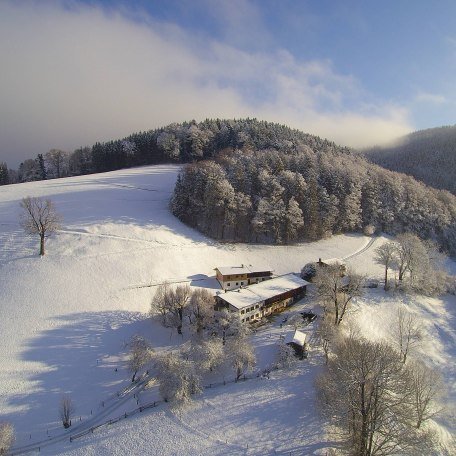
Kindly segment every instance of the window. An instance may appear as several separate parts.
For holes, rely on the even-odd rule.
[[[241,310],[241,314],[244,314],[245,312],[245,310]]]
[[[259,305],[256,305],[255,307],[256,309],[259,308]]]
[[[227,283],[228,288],[230,285],[230,283]]]
[[[244,285],[244,282],[241,281],[241,285]]]
[[[238,284],[240,283],[236,282],[236,286],[240,285]]]

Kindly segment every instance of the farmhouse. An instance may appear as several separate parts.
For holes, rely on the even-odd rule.
[[[216,308],[228,308],[230,311],[238,313],[242,322],[248,322],[259,320],[263,317],[283,309],[305,296],[307,286],[308,282],[292,274],[288,274],[278,277],[232,291],[220,292],[216,293]]]
[[[272,270],[265,268],[259,268],[243,264],[239,266],[219,267],[215,269],[216,273],[216,277],[223,290],[231,290],[257,283],[264,281],[272,277]]]

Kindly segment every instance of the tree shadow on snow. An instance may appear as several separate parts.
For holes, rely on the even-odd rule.
[[[26,363],[38,363],[45,368],[29,378],[32,391],[28,394],[12,394],[9,398],[9,405],[23,411],[7,415],[3,418],[12,422],[16,429],[18,445],[28,443],[24,438],[32,432],[34,440],[46,437],[47,428],[59,432],[63,429],[59,421],[58,406],[62,394],[69,394],[76,407],[75,420],[87,418],[101,410],[105,402],[117,396],[117,392],[131,383],[131,375],[126,369],[126,343],[132,335],[138,333],[146,336],[154,347],[173,342],[169,337],[169,331],[153,323],[141,313],[122,311],[98,312],[76,313],[55,318],[55,327],[43,332],[36,338],[30,339],[22,357]]]

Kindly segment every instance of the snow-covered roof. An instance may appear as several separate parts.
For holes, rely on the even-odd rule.
[[[334,265],[338,264],[339,265],[343,265],[345,264],[343,260],[338,258],[330,258],[328,259],[322,259],[321,262],[327,265]]]
[[[265,281],[257,284],[253,284],[239,289],[218,294],[218,297],[229,303],[237,309],[242,309],[275,296],[298,288],[310,284],[308,282],[291,273],[271,279]]]
[[[272,272],[272,269],[265,267],[262,268],[253,266],[251,265],[243,264],[238,266],[224,266],[215,268],[223,275],[237,275],[251,273],[268,272]]]
[[[287,334],[285,338],[285,342],[286,344],[293,343],[302,347],[305,345],[306,338],[306,334],[298,330],[294,330],[296,332]]]

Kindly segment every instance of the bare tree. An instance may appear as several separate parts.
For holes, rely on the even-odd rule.
[[[128,343],[129,351],[128,367],[129,371],[133,373],[132,380],[130,381],[134,382],[138,371],[150,362],[152,358],[153,354],[153,350],[149,343],[142,336],[138,335],[134,335]]]
[[[151,301],[149,313],[150,316],[153,317],[156,315],[161,315],[162,323],[165,327],[167,324],[167,318],[168,310],[166,301],[170,285],[167,281],[166,283],[161,284],[157,287],[154,295]]]
[[[394,244],[395,248],[395,261],[398,271],[398,278],[400,283],[402,283],[408,271],[410,274],[411,283],[416,279],[416,271],[421,263],[426,257],[426,251],[422,241],[415,235],[411,233],[405,233],[398,235]]]
[[[221,337],[223,345],[225,345],[229,337],[229,336],[236,337],[245,336],[249,333],[249,329],[247,325],[242,323],[239,317],[239,315],[226,309],[222,309],[222,310],[215,312],[212,326],[212,330]]]
[[[0,422],[0,455],[5,455],[11,447],[15,439],[13,426],[7,422]]]
[[[415,361],[409,363],[407,371],[408,374],[409,386],[408,386],[412,393],[411,401],[414,413],[416,419],[415,424],[416,428],[420,428],[422,423],[438,414],[442,410],[438,405],[438,401],[444,394],[444,386],[441,374],[437,371],[428,367],[422,362]]]
[[[180,354],[172,353],[168,353],[159,358],[157,364],[157,376],[159,383],[159,390],[161,395],[165,401],[175,402],[176,404],[181,405],[191,401],[191,396],[200,393],[202,390],[200,377],[197,373],[196,365],[193,361],[183,359]]]
[[[329,354],[331,347],[331,345],[335,337],[336,333],[336,328],[332,322],[327,318],[326,319],[324,315],[323,318],[320,318],[317,328],[317,335],[319,339],[325,355],[325,363],[328,364],[329,358]]]
[[[255,364],[256,360],[253,348],[245,336],[239,336],[228,339],[226,351],[228,355],[228,360],[231,366],[235,370],[236,376],[236,381],[240,379],[241,376],[247,372],[252,370]]]
[[[35,235],[39,235],[40,239],[40,255],[45,255],[45,239],[60,228],[61,217],[57,212],[52,201],[48,199],[44,200],[40,198],[36,198],[28,196],[21,201],[20,206],[22,207],[23,211],[21,215],[21,225],[28,234]]]
[[[67,174],[69,158],[69,154],[67,152],[57,149],[52,149],[45,154],[46,162],[48,166],[48,170],[52,175],[54,177],[59,178]]]
[[[66,394],[61,396],[59,407],[59,415],[62,421],[64,428],[69,428],[71,425],[71,417],[75,411],[75,407],[69,395]]]
[[[188,307],[189,309],[188,315],[191,323],[195,326],[196,333],[199,334],[212,322],[214,315],[214,305],[215,303],[213,294],[210,291],[200,288],[193,291],[191,294]]]
[[[175,327],[177,330],[178,334],[182,334],[184,311],[188,305],[191,294],[191,288],[187,285],[179,285],[173,289],[169,283],[164,283],[158,287],[155,295],[151,303],[150,315],[159,314],[162,316],[163,325]]]
[[[198,337],[192,340],[189,348],[188,355],[191,360],[194,361],[200,371],[205,372],[212,371],[222,365],[224,358],[224,346],[221,338],[217,337],[210,337],[205,339]]]
[[[415,349],[421,343],[422,337],[422,332],[420,328],[420,323],[417,317],[408,311],[402,306],[397,310],[396,323],[394,329],[394,338],[401,357],[402,362],[406,364],[407,357],[411,350]]]
[[[340,341],[334,348],[334,357],[330,358],[326,372],[317,379],[317,388],[322,410],[333,422],[339,431],[344,446],[348,454],[359,456],[383,456],[395,454],[431,454],[430,447],[433,443],[428,434],[420,431],[409,422],[412,411],[410,399],[412,394],[406,384],[404,366],[392,348],[383,343],[374,343],[353,337],[349,337]]]
[[[317,287],[317,294],[320,299],[325,305],[325,311],[334,314],[334,325],[340,325],[350,303],[354,298],[362,295],[362,287],[363,277],[349,270],[342,277],[340,266],[336,264],[319,269],[315,279]]]
[[[384,289],[385,291],[389,289],[388,282],[388,271],[390,267],[391,267],[395,257],[396,248],[395,244],[391,242],[387,242],[379,247],[375,250],[375,261],[385,267],[384,274]]]

